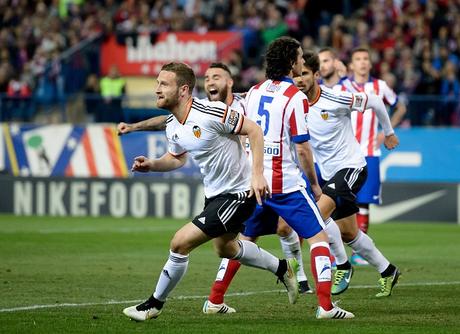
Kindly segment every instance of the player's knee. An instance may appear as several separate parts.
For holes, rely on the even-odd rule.
[[[341,231],[342,240],[346,242],[350,242],[354,240],[355,239],[357,235],[356,232],[352,231]]]
[[[288,225],[285,223],[283,224],[278,224],[277,230],[277,234],[282,237],[284,237],[289,236],[292,232],[292,228]]]
[[[216,251],[217,255],[221,258],[230,258],[230,259],[235,257],[237,253],[237,250],[227,247],[217,248]]]
[[[182,241],[182,239],[176,234],[171,241],[170,245],[170,249],[172,252],[184,255],[186,255],[190,253],[190,247]]]

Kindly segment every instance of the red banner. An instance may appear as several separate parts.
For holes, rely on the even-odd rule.
[[[103,75],[107,73],[111,65],[117,65],[122,75],[158,75],[162,65],[174,61],[187,63],[192,67],[197,75],[203,75],[208,66],[213,62],[225,60],[231,51],[237,49],[241,49],[242,43],[241,34],[234,32],[219,32],[215,31],[202,34],[190,32],[162,33],[157,36],[156,40],[153,44],[149,35],[141,35],[125,37],[122,43],[113,36],[106,42],[102,45],[101,56],[101,67]]]

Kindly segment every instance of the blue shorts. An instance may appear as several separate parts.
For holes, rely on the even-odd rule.
[[[245,223],[245,228],[243,235],[254,238],[263,235],[276,234],[279,215],[287,222],[287,224],[295,230],[300,237],[307,238],[312,237],[324,229],[324,224],[320,213],[312,196],[304,189],[287,194],[273,194],[271,198],[267,198],[264,202],[262,206],[257,205],[253,214]]]
[[[380,175],[379,164],[380,160],[379,157],[366,157],[366,159],[368,170],[368,175],[366,180],[359,192],[357,193],[357,197],[356,202],[359,204],[380,204],[381,200],[381,188]]]

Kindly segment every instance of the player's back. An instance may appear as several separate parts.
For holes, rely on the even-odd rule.
[[[267,80],[251,88],[246,97],[245,110],[247,116],[261,126],[264,136],[264,174],[271,187],[273,193],[288,193],[298,190],[300,186],[306,186],[295,160],[295,153],[290,141],[293,137],[306,142],[309,138],[306,123],[306,117],[308,110],[308,102],[306,96],[295,86],[290,78],[279,81]]]

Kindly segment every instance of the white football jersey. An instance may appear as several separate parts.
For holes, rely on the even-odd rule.
[[[241,95],[237,93],[233,93],[232,95],[233,95],[232,103],[230,105],[232,108],[244,113],[244,99]]]
[[[324,87],[319,88],[319,93],[315,100],[310,102],[310,109],[308,115],[308,124],[310,136],[310,143],[313,149],[314,156],[324,180],[329,180],[340,170],[346,168],[360,168],[366,165],[366,161],[354,136],[351,123],[351,111],[356,110],[360,112],[364,112],[367,102],[367,95],[363,93],[358,93],[354,94],[344,91],[335,91]]]
[[[365,113],[353,112],[352,115],[352,123],[355,136],[359,143],[362,151],[365,156],[381,156],[381,150],[377,143],[378,125],[378,120],[375,113],[372,109],[368,109]],[[370,77],[368,82],[364,84],[359,84],[351,79],[344,82],[344,87],[349,91],[354,93],[361,92],[368,94],[372,93],[380,97],[385,103],[391,107],[394,107],[397,103],[397,94],[382,80]]]
[[[295,86],[290,78],[286,78],[282,81],[267,80],[252,87],[246,95],[245,104],[246,116],[261,126],[264,134],[264,174],[273,194],[294,192],[306,186],[295,159],[296,156],[294,142],[300,143],[309,140],[309,135],[306,120],[308,109],[308,101],[306,96]]]
[[[168,151],[175,156],[188,152],[197,163],[203,176],[205,197],[209,198],[224,193],[236,193],[249,190],[250,186],[251,169],[247,155],[237,135],[241,129],[244,121],[244,115],[221,102],[213,102],[193,98],[186,117],[179,122],[172,114],[167,118],[166,133],[168,141]]]

